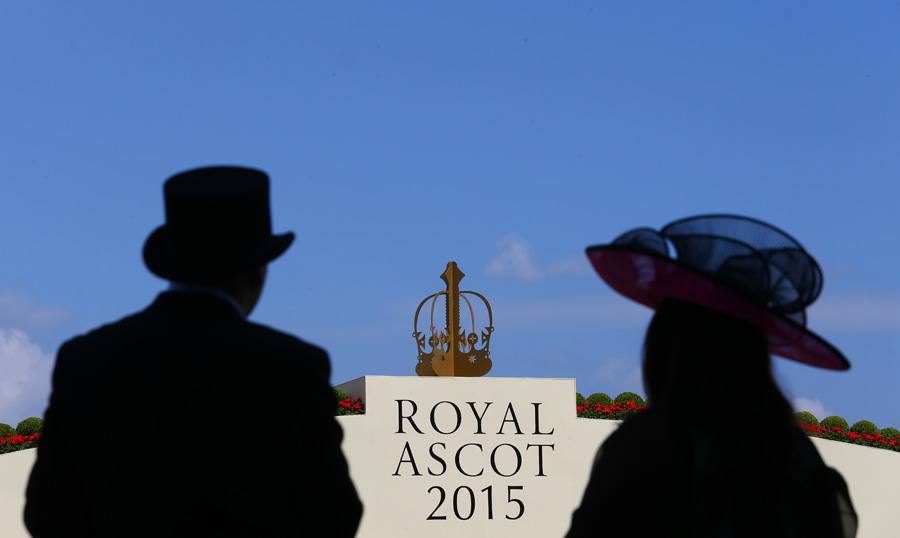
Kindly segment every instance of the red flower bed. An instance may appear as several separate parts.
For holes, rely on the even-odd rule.
[[[20,450],[36,447],[42,433],[36,433],[34,434],[25,436],[16,434],[7,434],[6,436],[0,437],[0,454],[3,454]]]
[[[829,428],[817,425],[805,424],[800,423],[800,426],[808,436],[851,443],[860,445],[886,449],[900,452],[900,436],[890,438],[884,437],[879,434],[860,434],[837,427]]]
[[[645,407],[636,405],[634,401],[628,401],[623,404],[613,404],[609,405],[599,404],[592,404],[588,402],[584,402],[584,404],[576,406],[577,416],[581,418],[588,418],[611,419],[620,420],[633,415],[645,409]]]
[[[803,431],[809,436],[896,451],[900,452],[900,436],[890,438],[884,437],[879,434],[860,434],[839,428],[828,428],[816,425],[805,424],[797,422]],[[616,404],[610,405],[585,403],[581,405],[576,405],[577,416],[581,418],[589,418],[621,420],[643,411],[647,407],[636,405],[632,400],[623,405]]]
[[[357,415],[365,413],[365,407],[361,399],[356,399],[354,400],[349,397],[342,398],[344,399],[339,400],[337,404],[336,415],[340,416],[349,415]]]

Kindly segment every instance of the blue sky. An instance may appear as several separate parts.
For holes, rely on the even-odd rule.
[[[161,181],[180,169],[219,162],[265,168],[272,177],[274,226],[297,233],[296,245],[270,268],[269,285],[253,318],[318,343],[331,351],[334,383],[369,374],[413,375],[416,356],[410,326],[417,301],[442,286],[438,276],[451,258],[467,273],[463,286],[486,293],[496,308],[492,376],[576,377],[580,392],[639,390],[639,348],[649,312],[614,295],[590,270],[582,250],[634,226],[659,226],[679,217],[702,212],[736,212],[768,220],[794,234],[820,261],[827,277],[822,298],[809,311],[810,326],[838,345],[854,364],[848,373],[820,371],[777,359],[777,374],[788,395],[813,410],[900,427],[900,300],[898,218],[900,150],[900,5],[894,2],[614,3],[586,2],[321,3],[267,2],[42,3],[0,1],[0,231],[0,364],[0,421],[13,422],[43,410],[54,352],[65,338],[144,307],[165,284],[144,269],[139,255],[144,238],[163,218]]]

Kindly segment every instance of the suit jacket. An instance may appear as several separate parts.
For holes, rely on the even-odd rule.
[[[330,366],[326,351],[288,335],[243,319],[230,304],[212,295],[164,292],[146,310],[65,342],[58,353],[42,438],[26,494],[25,523],[34,537],[234,536],[239,537],[296,536],[353,536],[363,512],[340,447],[342,432],[334,417],[337,403],[329,382]]]

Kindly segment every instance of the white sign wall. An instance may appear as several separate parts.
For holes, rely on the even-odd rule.
[[[526,536],[563,536],[587,482],[590,466],[600,441],[616,427],[618,422],[577,419],[575,415],[575,383],[570,379],[462,378],[440,377],[389,377],[369,376],[339,387],[353,396],[366,399],[366,415],[339,417],[345,433],[344,449],[365,508],[359,537]]]
[[[363,538],[442,537],[484,537],[549,538],[565,536],[573,510],[579,505],[598,446],[619,425],[618,421],[576,418],[574,379],[396,377],[367,376],[342,385],[344,391],[367,402],[366,415],[338,417],[345,434],[343,449],[365,508],[358,536]],[[859,538],[900,538],[900,512],[896,508],[900,494],[900,453],[821,439],[811,439],[827,464],[837,469],[846,480],[859,518]]]
[[[618,425],[617,421],[575,418],[573,379],[552,379],[375,377],[370,376],[342,385],[344,390],[367,401],[367,415],[338,417],[345,434],[343,449],[365,509],[358,536],[365,538],[439,537],[443,536],[541,538],[562,537],[568,528],[571,513],[579,503],[597,447]],[[825,461],[844,475],[860,519],[858,538],[897,538],[900,534],[900,512],[897,508],[900,479],[900,453],[820,439],[812,439]],[[5,538],[27,538],[22,519],[25,489],[36,450],[26,450],[0,456],[0,534]],[[235,458],[266,458],[266,450],[235,452]]]

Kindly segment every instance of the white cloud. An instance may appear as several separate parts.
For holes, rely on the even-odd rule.
[[[38,331],[50,328],[64,321],[70,317],[70,312],[62,308],[39,305],[23,294],[9,291],[0,291],[0,327],[13,327],[28,331]]]
[[[588,392],[605,392],[614,398],[622,392],[628,391],[643,394],[642,374],[639,363],[618,358],[611,358],[602,362],[591,377],[591,384],[595,389]],[[585,392],[585,396],[590,395]]]
[[[505,311],[503,319],[519,325],[529,325],[558,322],[599,322],[616,326],[637,326],[646,324],[650,317],[651,311],[618,295],[611,294],[607,296],[573,297],[548,300],[492,300],[492,304]],[[808,327],[817,332],[829,331],[852,332],[879,331],[900,331],[900,295],[886,294],[880,296],[852,295],[822,298],[808,309]],[[540,275],[581,271],[573,258],[549,265],[545,271],[533,265],[532,275]],[[585,263],[585,271],[590,272],[589,264]]]
[[[15,426],[16,422],[28,416],[40,415],[45,408],[50,388],[50,378],[53,362],[52,356],[46,353],[36,344],[32,342],[26,333],[16,329],[8,330],[0,329],[0,422],[7,422]]]
[[[552,263],[547,266],[546,273],[551,274],[578,275],[592,275],[593,271],[585,255],[582,254],[566,258]]]
[[[791,403],[795,411],[807,411],[813,414],[817,419],[821,420],[830,415],[831,414],[820,400],[802,397],[794,398]]]
[[[814,330],[827,329],[846,331],[875,330],[900,330],[900,295],[894,294],[883,294],[879,295],[850,295],[830,297],[824,297],[812,305],[808,310],[808,326]]]
[[[489,261],[486,270],[489,275],[504,278],[513,278],[528,281],[534,281],[539,280],[548,275],[579,275],[584,276],[593,274],[589,263],[584,255],[574,255],[542,266],[534,258],[531,244],[516,234],[510,234],[500,238],[497,242],[499,253]]]
[[[520,300],[499,298],[490,300],[497,320],[502,319],[504,326],[519,328],[565,324],[593,323],[607,327],[630,328],[646,326],[652,314],[650,309],[621,297],[611,294],[607,296],[584,296],[537,300]]]
[[[543,274],[532,257],[531,244],[515,234],[510,234],[499,239],[497,243],[500,253],[489,262],[486,270],[490,276],[514,278],[522,280],[533,281],[542,278]]]

